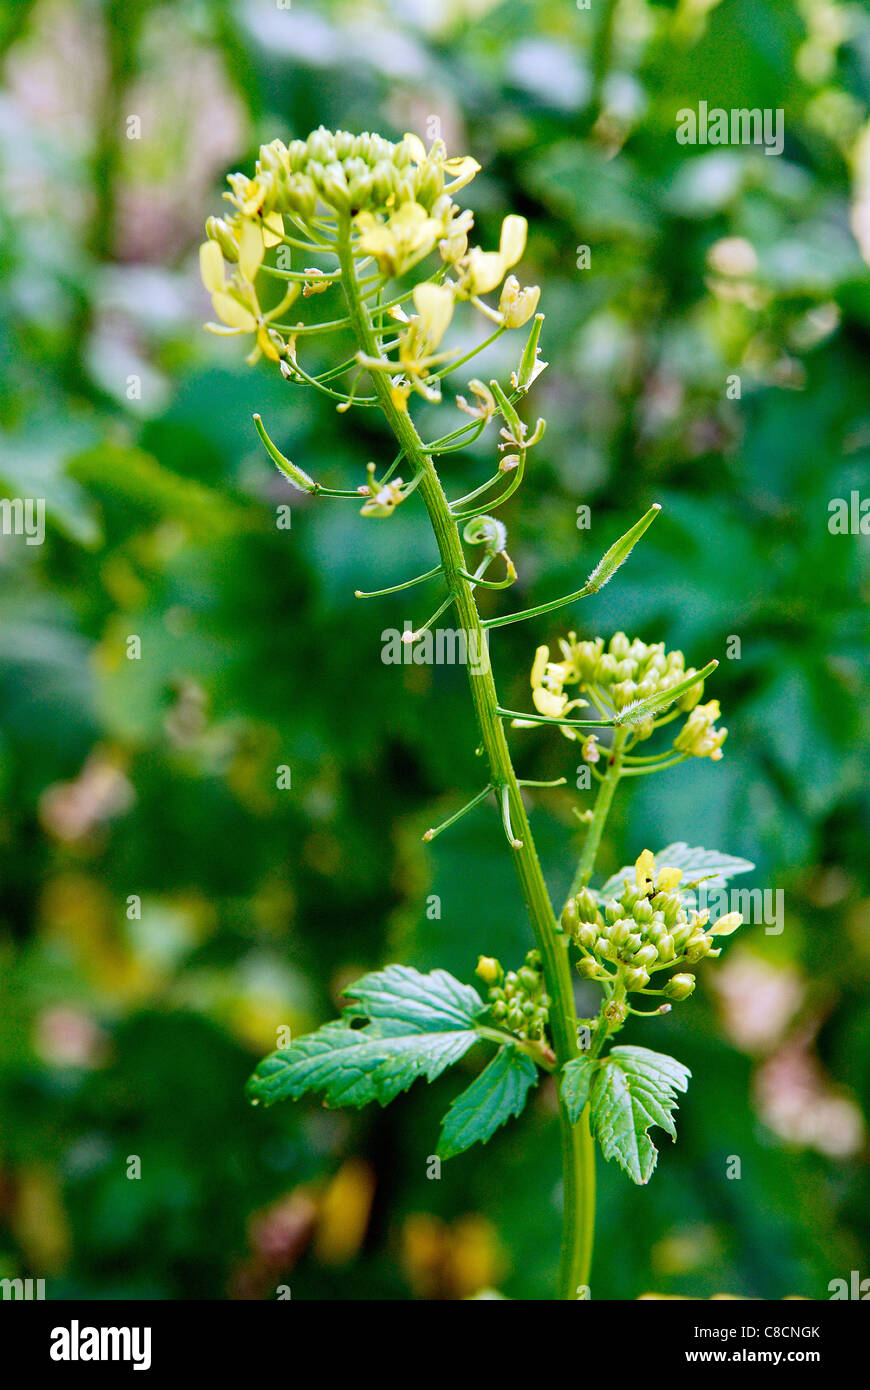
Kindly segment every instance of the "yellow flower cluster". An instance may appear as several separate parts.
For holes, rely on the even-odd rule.
[[[579,642],[573,632],[559,642],[561,661],[551,661],[549,646],[538,647],[531,673],[532,699],[538,712],[550,718],[564,718],[570,710],[592,706],[606,719],[638,701],[673,688],[697,672],[695,667],[686,668],[682,651],[666,651],[664,643],[648,644],[617,632],[606,647],[603,637]],[[727,730],[714,727],[721,710],[716,699],[700,707],[704,682],[698,682],[675,701],[674,711],[690,715],[673,744],[678,752],[719,761]],[[600,760],[596,736],[562,725],[560,730],[567,738],[582,740],[584,757],[591,763]],[[658,722],[652,717],[634,726],[634,743],[650,738]],[[590,698],[570,698],[565,688],[573,686]]]
[[[584,978],[607,980],[613,978],[612,966],[626,989],[662,994],[670,1000],[682,1000],[694,991],[695,976],[680,972],[672,975],[661,989],[647,990],[652,975],[659,971],[695,964],[707,956],[718,957],[715,938],[731,935],[743,923],[740,912],[728,913],[709,926],[709,911],[685,910],[679,888],[683,870],[666,866],[658,868],[653,853],[646,849],[635,862],[635,881],[624,880],[622,893],[601,906],[589,888],[584,888],[567,903],[562,915],[562,925],[582,954],[577,969]]]
[[[527,225],[524,218],[512,214],[503,221],[498,252],[468,245],[474,217],[455,203],[452,195],[469,183],[481,167],[471,157],[450,158],[440,139],[427,151],[417,136],[408,133],[398,144],[371,133],[330,132],[321,127],[304,140],[274,141],[261,147],[252,179],[240,173],[229,175],[230,191],[224,195],[235,211],[229,216],[207,220],[208,240],[201,249],[201,272],[219,322],[207,327],[220,334],[255,334],[255,352],[278,361],[284,345],[273,324],[302,291],[305,297],[328,288],[331,281],[317,268],[295,276],[279,306],[263,313],[255,285],[267,249],[280,243],[293,244],[302,234],[311,246],[326,250],[348,241],[358,257],[371,256],[384,279],[403,276],[436,249],[455,278],[420,283],[414,296],[415,316],[404,320],[399,352],[406,387],[428,393],[424,384],[450,320],[455,299],[469,299],[499,325],[510,329],[527,323],[537,308],[540,292],[538,286],[523,288],[509,271],[519,261],[525,248]],[[497,310],[479,299],[502,286]],[[236,267],[227,279],[223,260]]]

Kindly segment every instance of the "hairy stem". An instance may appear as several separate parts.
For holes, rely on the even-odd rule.
[[[517,847],[512,850],[521,889],[543,965],[547,991],[551,999],[550,1022],[558,1069],[578,1053],[577,1022],[566,939],[557,932],[553,909],[539,863],[498,708],[499,703],[487,653],[486,636],[470,580],[464,574],[466,563],[456,519],[452,516],[437,471],[408,413],[394,401],[387,373],[374,371],[371,376],[387,423],[416,474],[422,472],[419,489],[433,529],[448,590],[454,599],[458,621],[467,638],[467,650],[483,658],[467,665],[471,695],[493,787],[506,801]],[[569,1300],[578,1297],[578,1289],[588,1285],[594,1232],[594,1148],[586,1116],[573,1126],[559,1096],[564,1190],[564,1208],[558,1297]],[[369,316],[359,292],[352,249],[346,234],[337,245],[349,318],[361,349],[370,359],[380,356]]]

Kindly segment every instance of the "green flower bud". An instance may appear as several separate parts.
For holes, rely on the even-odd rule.
[[[324,198],[339,212],[349,212],[351,205],[350,194],[342,165],[338,163],[332,163],[325,169],[322,181],[322,189]]]
[[[623,918],[610,926],[607,932],[608,939],[613,942],[618,946],[623,946],[627,941],[631,932],[631,925],[629,921]]]
[[[654,963],[658,957],[658,952],[656,946],[652,943],[648,943],[641,946],[633,955],[633,963],[637,966],[644,966]]]
[[[536,972],[527,966],[522,966],[518,973],[519,982],[526,992],[530,992],[536,989],[539,982],[539,978]]]
[[[526,954],[525,961],[526,965],[536,971],[542,970],[542,957],[540,951],[533,949]]]
[[[605,906],[605,919],[608,924],[616,922],[619,918],[623,916],[622,904],[615,899],[611,899]]]
[[[307,142],[307,154],[309,161],[313,160],[325,164],[334,157],[334,142],[331,134],[322,126],[309,135]]]
[[[474,973],[487,984],[492,985],[499,983],[503,977],[502,967],[497,959],[480,955]]]
[[[626,973],[624,978],[627,990],[638,990],[644,988],[648,983],[650,978],[648,972],[644,969],[640,967],[631,967]]]
[[[225,219],[211,216],[206,220],[206,232],[209,239],[217,242],[227,262],[235,263],[238,261],[238,247],[230,225]]]
[[[291,142],[287,148],[286,162],[288,167],[291,172],[298,172],[302,167],[303,163],[307,160],[308,154],[307,145],[305,141],[296,139]]]
[[[702,932],[694,932],[690,938],[684,952],[686,961],[690,964],[695,964],[705,957],[712,948],[712,941]]]
[[[491,1011],[493,1019],[500,1022],[506,1018],[508,1011],[508,1007],[504,1000],[499,999],[493,1003]]]
[[[641,899],[633,907],[632,914],[635,921],[641,923],[648,923],[652,922],[654,915],[654,910],[649,901],[645,899]]]
[[[579,927],[575,938],[578,944],[588,950],[593,950],[598,939],[598,931],[592,924],[584,923]]]
[[[286,197],[289,210],[304,218],[309,218],[314,215],[317,199],[316,189],[313,181],[309,176],[302,174],[293,174],[288,178],[286,188]]]
[[[620,661],[629,655],[630,647],[629,640],[624,632],[619,631],[613,635],[609,644],[609,652]]]
[[[581,922],[596,922],[600,916],[596,899],[594,895],[588,887],[584,887],[577,895],[575,899]]]
[[[672,934],[676,953],[681,953],[686,946],[692,934],[692,930],[686,921],[675,926]]]
[[[658,948],[658,957],[660,961],[665,962],[672,960],[675,956],[675,951],[674,938],[668,934],[664,934],[659,940],[657,944]]]
[[[663,919],[667,927],[672,929],[677,925],[682,909],[682,905],[679,898],[675,896],[671,896],[670,900],[665,906],[662,913]]]
[[[580,923],[580,918],[577,900],[574,898],[570,898],[563,908],[560,920],[564,931],[570,935],[574,936]]]
[[[613,680],[618,667],[618,663],[615,657],[605,653],[598,660],[594,669],[594,680],[599,684],[610,684]]]
[[[522,1007],[523,1016],[529,1019],[536,1015],[536,1006],[532,1001],[528,1000]]]
[[[673,975],[665,986],[663,993],[668,997],[675,1000],[681,1000],[690,996],[694,990],[696,981],[694,975],[687,973]]]
[[[642,946],[643,939],[639,933],[632,933],[625,944],[624,948],[624,952],[633,956],[636,951]]]
[[[576,964],[577,973],[583,978],[588,979],[599,977],[602,973],[601,969],[594,960],[589,957],[582,957]]]

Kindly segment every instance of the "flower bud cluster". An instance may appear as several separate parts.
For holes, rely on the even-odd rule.
[[[550,662],[548,646],[537,649],[531,679],[534,704],[539,712],[552,717],[563,717],[569,710],[588,706],[589,700],[569,699],[566,689],[576,685],[581,692],[588,692],[593,705],[607,715],[618,714],[637,702],[668,691],[696,673],[696,668],[686,666],[682,650],[667,651],[664,643],[648,644],[637,638],[629,639],[625,633],[617,632],[606,646],[603,637],[578,641],[573,632],[559,642],[562,660]],[[719,760],[727,730],[713,728],[720,711],[717,700],[699,707],[704,682],[698,682],[676,699],[674,708],[690,716],[673,745],[678,752]],[[600,756],[596,736],[585,736],[568,726],[561,726],[566,737],[583,742],[583,756],[590,762],[597,762]],[[650,738],[656,726],[656,718],[650,717],[633,726],[634,743]]]
[[[740,913],[730,913],[709,926],[709,912],[686,911],[678,886],[683,871],[665,866],[657,871],[653,855],[645,850],[635,865],[635,881],[625,880],[622,894],[601,905],[588,887],[569,899],[562,914],[562,925],[582,955],[576,966],[582,978],[610,981],[617,977],[626,990],[660,994],[673,1001],[687,998],[695,988],[695,975],[678,971],[660,988],[648,989],[653,973],[699,963],[705,956],[718,957],[715,938],[731,934],[742,924]]]
[[[551,1001],[545,991],[541,954],[536,950],[530,950],[519,970],[504,973],[500,962],[493,958],[480,956],[476,970],[477,975],[490,986],[491,1016],[494,1021],[522,1038],[536,1040],[543,1039]]]

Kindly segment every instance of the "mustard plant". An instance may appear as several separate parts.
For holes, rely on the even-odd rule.
[[[619,782],[663,772],[690,758],[721,759],[726,730],[716,727],[719,703],[700,699],[717,662],[687,668],[682,653],[620,634],[588,641],[562,637],[557,661],[542,644],[531,662],[531,710],[517,712],[501,705],[489,658],[489,635],[508,624],[534,622],[596,593],[612,578],[659,513],[655,505],[609,547],[578,590],[552,602],[482,617],[478,590],[509,590],[517,578],[504,523],[494,515],[517,493],[546,423],[525,421],[519,412],[545,363],[540,356],[540,291],[512,274],[524,253],[528,225],[521,215],[505,216],[497,250],[472,244],[473,214],[453,200],[480,169],[470,157],[450,158],[439,140],[428,151],[414,134],[399,141],[320,128],[304,140],[262,146],[253,177],[230,175],[227,216],[209,218],[200,269],[218,321],[209,330],[252,339],[251,362],[263,357],[294,387],[326,394],[338,411],[371,410],[380,413],[395,443],[395,456],[383,471],[372,461],[355,490],[325,487],[279,450],[257,414],[253,422],[270,456],[292,486],[315,497],[356,501],[365,524],[382,525],[416,493],[429,516],[440,559],[434,568],[364,598],[430,585],[441,590],[432,613],[402,640],[418,644],[449,609],[474,659],[466,664],[486,778],[464,806],[423,836],[429,842],[484,802],[493,804],[514,862],[534,941],[525,959],[506,970],[497,958],[481,954],[475,971],[487,994],[439,969],[423,974],[406,965],[390,964],[349,986],[344,1014],[261,1061],[247,1089],[254,1105],[320,1091],[327,1106],[390,1102],[420,1077],[433,1081],[479,1041],[495,1049],[486,1067],[448,1107],[437,1151],[448,1160],[519,1115],[542,1073],[555,1077],[561,1129],[564,1203],[558,1297],[588,1297],[595,1208],[594,1142],[638,1184],[649,1181],[658,1156],[648,1130],[655,1124],[675,1139],[673,1112],[690,1074],[678,1060],[646,1048],[612,1042],[631,1015],[659,1016],[693,992],[695,967],[741,924],[736,912],[712,922],[697,892],[753,867],[746,861],[679,843],[640,857],[598,888],[593,883],[597,851]],[[523,788],[559,785],[518,779],[506,732],[542,724],[577,744],[595,800],[578,815],[586,828],[569,898],[557,914],[547,890],[527,814]],[[447,496],[450,455],[498,429],[493,474],[462,497]],[[470,378],[456,394],[451,383],[489,343],[526,326],[527,336],[508,380]],[[463,418],[438,439],[422,439],[415,422],[415,401],[452,403]],[[600,1008],[592,1017],[577,1018],[573,974],[601,988]],[[445,345],[460,313],[482,325],[472,351]],[[656,752],[641,750],[677,722],[676,736]],[[312,363],[332,341],[339,344],[326,366]]]

